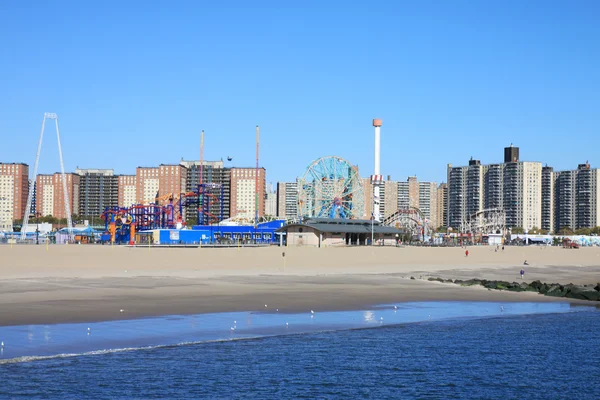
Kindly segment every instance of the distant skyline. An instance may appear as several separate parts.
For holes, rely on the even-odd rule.
[[[600,4],[596,1],[512,1],[498,2],[446,1],[354,3],[341,1],[321,2],[213,2],[181,1],[176,3],[107,1],[96,5],[74,1],[60,1],[51,3],[0,2],[0,161],[33,164],[44,111],[58,113],[66,168],[114,168],[116,174],[134,174],[136,167],[199,159],[199,131],[205,129],[205,160],[233,159],[233,166],[255,166],[255,125],[261,126],[261,166],[267,168],[267,182],[289,181],[299,177],[313,160],[326,155],[338,155],[359,166],[363,178],[373,173],[373,118],[383,119],[381,172],[398,181],[415,174],[420,181],[446,181],[446,164],[466,165],[471,156],[485,164],[503,161],[503,149],[511,143],[521,148],[521,160],[544,162],[558,170],[574,169],[585,160],[600,168],[600,25]],[[54,126],[46,128],[39,173],[52,173],[59,170]]]

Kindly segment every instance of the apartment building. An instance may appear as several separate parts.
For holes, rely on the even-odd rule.
[[[29,192],[29,179],[28,181],[29,168],[27,164],[19,163],[0,163],[0,230],[12,231],[14,219],[21,219],[25,216],[27,200]]]
[[[257,170],[254,168],[231,168],[231,196],[230,217],[244,218],[254,220],[256,211],[258,211],[258,217],[265,216],[266,169],[262,168],[258,168],[258,179],[257,178]],[[255,186],[258,180],[258,188]],[[258,210],[255,208],[258,204]]]
[[[155,167],[136,167],[136,204],[147,204],[154,203],[156,198],[159,194],[159,168]]]
[[[39,174],[36,179],[36,214],[40,216],[51,216],[61,219],[67,218],[65,206],[65,195],[62,177],[62,173],[54,173],[53,175],[45,174]],[[80,193],[80,176],[73,173],[65,173],[68,205],[71,215],[80,213],[79,207],[80,203],[79,197]]]
[[[118,206],[128,208],[137,203],[137,194],[136,175],[118,175]]]
[[[106,207],[114,207],[119,205],[119,179],[114,173],[114,169],[81,169],[77,168],[75,172],[80,177],[79,192],[79,215],[89,217],[99,217]]]
[[[437,222],[438,226],[435,228],[442,226],[447,226],[447,201],[448,187],[446,183],[441,183],[437,188]]]
[[[555,232],[555,218],[554,214],[555,210],[555,201],[554,203],[555,193],[554,185],[555,183],[555,176],[553,168],[548,166],[542,167],[542,211],[541,209],[542,216],[541,229],[551,232]]]
[[[198,187],[200,183],[200,172],[202,169],[202,182],[208,184],[216,184],[220,187],[207,187],[206,189],[210,195],[211,199],[220,198],[221,194],[221,186],[223,190],[223,204],[216,200],[210,201],[208,207],[212,215],[220,216],[222,207],[224,220],[230,217],[231,179],[231,169],[224,166],[224,161],[203,161],[201,169],[200,166],[200,161],[186,161],[182,159],[179,164],[187,168],[186,192],[198,191]],[[191,212],[195,205],[188,205],[188,212]]]
[[[396,181],[392,181],[390,176],[388,176],[387,180],[383,182],[382,187],[380,192],[382,196],[381,204],[382,204],[381,210],[381,214],[384,218],[394,213],[398,210],[398,198],[399,190],[398,186],[399,182]]]
[[[437,210],[438,202],[437,197],[438,191],[438,187],[437,183],[433,182],[419,182],[419,207],[422,213],[424,218],[429,221],[430,228],[437,229],[440,225],[438,219]]]
[[[272,183],[267,184],[267,191],[265,197],[265,215],[275,217],[277,214],[277,193],[273,189]]]
[[[504,177],[504,208],[506,215],[506,226],[510,228],[513,227],[521,227],[526,230],[530,230],[534,227],[540,228],[542,221],[542,164],[538,162],[511,162],[505,164]]]
[[[576,184],[577,170],[569,170],[567,171],[559,171],[555,172],[555,180],[554,184],[555,192],[554,200],[555,208],[555,230],[559,231],[563,229],[567,229],[576,230]]]
[[[460,229],[463,223],[476,213],[483,210],[493,208],[499,208],[505,211],[507,227],[520,227],[526,230],[541,226],[542,220],[542,167],[540,162],[525,162],[519,161],[519,148],[511,146],[504,149],[504,163],[498,164],[482,165],[480,161],[471,159],[468,166],[454,167],[449,163],[447,171],[448,175],[448,213],[447,222],[450,227]]]
[[[297,182],[277,182],[277,215],[279,218],[292,219],[298,218],[298,195]]]
[[[559,171],[554,173],[553,187],[554,191],[554,227],[556,231],[564,229],[569,229],[574,230],[582,228],[593,228],[600,224],[599,216],[600,212],[600,174],[598,169],[592,169],[587,162],[583,164],[579,164],[577,170]]]

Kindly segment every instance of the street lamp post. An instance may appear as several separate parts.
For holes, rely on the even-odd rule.
[[[39,213],[36,213],[36,245],[39,245]]]
[[[373,246],[374,238],[374,213],[372,213],[371,222],[371,246]]]

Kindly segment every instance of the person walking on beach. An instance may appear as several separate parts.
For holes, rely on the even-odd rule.
[[[469,252],[467,249],[465,252],[465,257],[468,257],[469,253]]]
[[[524,276],[525,272],[522,268],[520,272],[521,279],[524,279]]]
[[[504,244],[502,247],[502,251],[504,251]]]

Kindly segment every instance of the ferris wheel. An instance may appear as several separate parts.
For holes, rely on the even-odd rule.
[[[309,165],[304,174],[298,181],[299,216],[305,218],[309,217],[326,218],[361,218],[364,213],[364,191],[362,182],[357,168],[344,159],[336,156],[328,156],[316,160]]]

